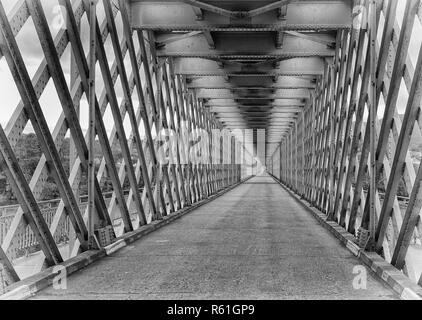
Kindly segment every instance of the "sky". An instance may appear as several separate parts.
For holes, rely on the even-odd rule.
[[[26,23],[18,35],[16,39],[28,72],[31,78],[34,76],[44,56],[42,49],[39,43],[37,34],[31,18]],[[0,124],[5,127],[14,111],[20,100],[19,94],[12,77],[4,57],[0,58],[0,84],[1,110]],[[49,126],[52,131],[62,112],[62,108],[55,89],[53,82],[51,78],[46,88],[39,101]],[[53,39],[64,25],[60,7],[57,0],[41,0]],[[70,86],[70,64],[71,51],[69,45],[60,60],[69,88]],[[88,107],[85,95],[81,103],[81,122],[81,127],[85,133],[88,127]],[[88,40],[89,32],[86,16],[83,17],[81,36],[86,55],[88,54]],[[110,109],[108,107],[103,119],[107,130],[110,133],[113,127],[113,118]],[[97,95],[99,98],[104,86],[98,63],[97,64]],[[110,66],[115,59],[112,48],[111,41],[106,41],[105,47]],[[16,4],[16,0],[0,0],[8,14]],[[119,105],[123,99],[123,92],[119,79],[116,85],[116,92]],[[98,17],[100,22],[104,20],[103,8],[100,0],[98,8]],[[121,20],[119,15],[119,19],[115,20],[119,33],[121,33]],[[29,122],[24,132],[32,132],[33,130]],[[132,71],[126,58],[125,63],[128,68],[128,76]],[[125,121],[125,127],[129,133],[130,126],[126,118]],[[133,100],[135,107],[138,101],[135,96]]]
[[[413,64],[413,69],[415,68],[417,61],[419,51],[420,51],[422,39],[422,27],[420,23],[420,20],[416,17],[412,33],[412,35],[409,47],[409,53],[410,59]],[[400,114],[404,113],[408,99],[408,95],[406,87],[403,81],[400,89],[397,107]],[[397,12],[397,24],[402,25],[404,13],[407,1],[398,1]],[[384,106],[383,100],[380,103],[378,116],[382,118],[383,114]],[[379,28],[379,37],[382,33],[382,28]]]
[[[30,76],[34,75],[43,57],[43,53],[39,43],[37,35],[31,19],[29,19],[17,37],[17,41]],[[19,95],[4,58],[0,58],[0,84],[1,110],[0,123],[4,128],[9,120],[20,99]],[[62,111],[52,80],[51,79],[40,100],[40,103],[45,115],[48,124],[52,131]],[[62,20],[57,0],[43,0],[42,3],[48,21],[50,25],[50,29],[54,37],[62,26]],[[413,63],[415,66],[421,43],[422,35],[422,28],[417,18],[412,36],[409,52]],[[70,78],[70,50],[69,46],[61,59],[64,73],[69,84]],[[403,114],[407,101],[407,91],[403,84],[399,94],[398,111]],[[88,120],[87,105],[85,96],[82,102],[81,126],[84,132],[88,126]],[[113,126],[113,120],[109,107],[104,117],[104,121],[108,131],[110,132]],[[88,31],[85,17],[82,29],[82,34],[83,42],[86,54],[88,45],[87,41]],[[8,14],[16,4],[16,0],[0,0]],[[398,10],[398,23],[401,23],[405,7],[405,1],[399,1]],[[105,44],[110,65],[114,60],[114,56],[110,41]],[[101,92],[103,86],[100,74],[99,68],[97,68],[97,76],[98,82],[97,93]],[[119,104],[123,97],[121,86],[119,83],[116,88]],[[99,19],[101,22],[104,17],[100,0],[99,11]],[[382,100],[379,109],[379,117],[382,117],[384,106]],[[128,119],[125,119],[125,127],[130,133]],[[116,23],[120,33],[121,27],[120,20],[116,19]],[[25,131],[29,133],[32,129],[29,124]],[[134,97],[134,103],[137,107],[137,101]],[[127,74],[131,74],[130,69]]]
[[[35,40],[37,36],[31,19],[30,18],[17,37],[17,41],[30,76],[34,75],[39,66],[43,56],[39,43]],[[1,118],[1,123],[4,127],[10,117],[19,100],[18,92],[4,57],[0,61],[0,89],[2,109]],[[55,119],[57,121],[62,109],[56,106],[60,106],[51,81],[48,86],[40,101],[41,105],[45,111],[49,125],[53,123]],[[49,16],[49,22],[52,21],[53,12],[56,12],[56,1],[42,1],[46,15]],[[1,0],[7,13],[9,13],[16,1],[10,0]],[[69,79],[69,63],[63,63],[66,78]],[[50,23],[51,33],[56,34],[59,30],[55,24]],[[70,61],[69,51],[66,52],[61,61],[66,62]]]

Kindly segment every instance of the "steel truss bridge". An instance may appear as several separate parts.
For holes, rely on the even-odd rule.
[[[301,298],[308,289],[320,298],[317,288],[336,284],[333,297],[384,297],[421,298],[422,266],[420,213],[422,202],[420,158],[422,142],[415,149],[415,140],[420,136],[422,87],[422,5],[420,0],[335,0],[321,1],[291,0],[54,0],[56,17],[44,0],[0,1],[0,76],[9,74],[21,100],[13,107],[10,118],[0,120],[0,168],[18,202],[6,223],[0,224],[0,292],[5,298],[28,297],[52,284],[62,269],[71,274],[109,254],[113,262],[102,261],[69,279],[70,293],[59,293],[60,297],[81,297],[87,285],[99,295],[104,285],[99,279],[108,277],[124,290],[134,281],[129,270],[125,284],[117,276],[127,268],[142,268],[139,297],[151,297],[155,291],[170,290],[163,297],[187,297],[210,279],[221,282],[221,292],[211,286],[198,296],[225,297],[283,297],[282,293]],[[31,177],[25,175],[15,150],[28,129],[36,135],[42,154]],[[354,264],[366,266],[372,290],[351,292]],[[192,139],[163,150],[162,131],[170,131],[180,138],[185,129]],[[60,196],[47,209],[42,199],[43,190],[53,182]],[[41,57],[33,71],[25,44],[37,47]],[[63,155],[66,139],[70,140],[70,168],[64,168]],[[88,181],[87,203],[80,205],[82,180]],[[55,93],[57,105],[45,105],[43,94]],[[163,262],[149,257],[149,251],[169,257]],[[49,114],[53,109],[62,112],[52,124]],[[350,251],[345,250],[326,230],[332,231]],[[119,253],[112,253],[131,244],[135,249]],[[227,133],[223,138],[212,136],[217,129]],[[55,292],[48,289],[40,297],[53,297]],[[94,144],[100,147],[100,156],[94,159]],[[201,154],[204,161],[194,161],[191,156]],[[280,265],[286,255],[293,261]],[[288,272],[282,283],[278,273]],[[121,159],[116,159],[115,148],[121,151]],[[105,197],[105,184],[112,187]],[[253,130],[251,136],[244,135],[245,130]],[[20,252],[31,249],[24,258]],[[173,162],[163,164],[163,157]]]

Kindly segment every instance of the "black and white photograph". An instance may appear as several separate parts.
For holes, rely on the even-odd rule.
[[[94,303],[132,300],[139,309],[152,311],[152,319],[259,319],[264,312],[288,302],[422,300],[422,0],[0,0],[0,310],[7,301],[90,301]],[[296,305],[298,312],[306,308]]]

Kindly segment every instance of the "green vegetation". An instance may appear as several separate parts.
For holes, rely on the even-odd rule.
[[[42,152],[37,138],[35,134],[31,133],[22,135],[14,150],[20,166],[28,183],[29,183],[33,175],[42,156]],[[4,206],[17,204],[17,200],[4,173],[0,170],[0,206]],[[41,194],[40,201],[45,201],[60,198],[60,194],[54,179],[50,176],[47,180]],[[66,138],[60,151],[61,162],[68,177],[70,174],[70,139]],[[96,169],[98,172],[103,156],[103,152],[99,141],[96,141],[95,148],[95,163]],[[119,168],[122,162],[123,156],[119,145],[115,144],[112,148],[112,151],[116,165]],[[80,196],[87,195],[87,182],[86,173],[83,173],[79,190]],[[101,191],[106,192],[114,191],[109,177],[104,177],[102,183],[103,187]],[[134,164],[137,159],[136,151],[131,159]],[[123,188],[129,189],[127,178]]]

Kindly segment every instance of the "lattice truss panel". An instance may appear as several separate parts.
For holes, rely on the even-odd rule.
[[[10,119],[1,119],[5,126],[0,126],[0,165],[20,206],[8,223],[2,225],[0,256],[1,281],[0,294],[9,285],[27,276],[76,256],[87,249],[87,222],[88,208],[79,201],[81,181],[88,169],[88,135],[81,128],[81,114],[88,112],[89,96],[89,77],[87,31],[89,27],[89,3],[82,0],[58,0],[57,4],[61,10],[63,26],[53,37],[45,12],[45,2],[40,0],[19,0],[7,11],[0,0],[0,60],[10,73],[21,99]],[[207,148],[196,129],[206,130],[221,129],[221,125],[187,87],[185,79],[174,73],[171,59],[158,59],[155,52],[153,33],[148,31],[132,31],[129,22],[129,9],[125,0],[114,1],[104,0],[98,2],[96,27],[97,43],[97,80],[95,102],[97,143],[102,157],[96,176],[95,187],[96,225],[101,228],[112,224],[117,237],[201,200],[241,180],[241,165],[213,163],[211,151],[209,164],[188,163],[189,144],[181,144],[168,150],[170,159],[176,159],[175,164],[163,165],[158,159],[162,152],[161,133],[169,128],[180,135],[185,123],[193,137]],[[32,176],[28,178],[24,176],[15,152],[21,137],[28,126],[32,128],[43,154]],[[19,34],[30,32],[44,57],[33,74],[29,72],[26,60],[20,49]],[[59,191],[59,204],[47,213],[39,201],[47,183],[54,183]],[[56,124],[47,123],[46,114],[53,106],[43,105],[43,94],[48,88],[56,94],[58,103],[54,108],[60,108],[61,112]],[[31,273],[19,269],[19,251],[29,248],[39,248],[30,254]],[[61,159],[66,139],[71,138],[71,160],[69,172],[65,171]],[[226,141],[227,159],[234,159],[241,149],[240,144],[233,138]],[[117,146],[121,152],[121,161],[112,153]],[[71,56],[68,65],[64,64],[66,54]],[[105,186],[113,191],[104,193]],[[70,81],[66,74],[70,68]]]
[[[295,125],[286,136],[270,160],[273,173],[286,185],[353,234],[361,227],[368,229],[369,217],[369,194],[368,190],[370,157],[370,122],[368,117],[371,100],[371,30],[376,31],[376,107],[378,115],[376,119],[376,171],[377,189],[375,205],[377,218],[376,241],[377,251],[389,262],[421,285],[420,276],[422,272],[421,257],[416,248],[421,245],[422,226],[420,220],[422,201],[422,170],[420,166],[422,117],[421,110],[422,86],[422,52],[421,47],[422,33],[422,3],[418,0],[404,0],[377,1],[376,23],[370,23],[370,1],[355,1],[355,8],[359,8],[364,14],[360,17],[361,26],[338,31],[336,57],[326,61],[324,76],[319,78],[317,86],[310,103],[305,107]]]

